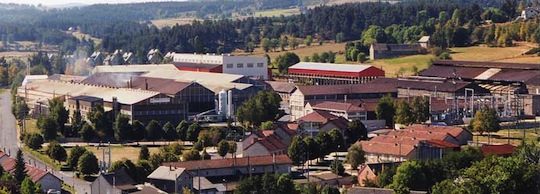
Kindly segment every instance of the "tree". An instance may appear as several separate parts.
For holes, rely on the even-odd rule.
[[[31,133],[33,134],[26,135],[25,140],[25,144],[30,148],[34,150],[38,150],[42,148],[42,144],[44,143],[43,137],[40,135],[35,133]]]
[[[340,32],[341,33],[337,33],[335,37],[335,43],[339,43],[343,42],[344,38],[344,33]]]
[[[347,163],[349,163],[350,164],[352,169],[355,170],[357,169],[358,165],[363,164],[365,161],[365,154],[361,146],[357,144],[353,144],[348,150],[348,152],[346,158]]]
[[[193,141],[197,140],[198,137],[201,130],[201,128],[199,124],[197,123],[192,123],[188,128],[187,132],[186,133],[186,140],[191,141]]]
[[[275,38],[273,39],[271,39],[271,46],[274,52],[275,52],[278,47],[279,47],[280,41],[279,39]]]
[[[20,189],[21,194],[35,194],[39,192],[36,192],[36,186],[29,177],[26,177],[22,182],[21,187],[21,191]]]
[[[161,139],[163,134],[163,131],[158,122],[154,120],[151,120],[146,127],[146,136],[147,140],[154,141]]]
[[[66,161],[67,157],[67,153],[65,149],[57,142],[51,142],[48,147],[47,150],[47,152],[48,156],[57,161],[61,162]]]
[[[69,165],[75,170],[76,170],[78,166],[78,162],[80,158],[83,154],[87,152],[86,148],[76,145],[76,146],[71,149],[69,155],[68,160],[67,158],[68,165]]]
[[[182,155],[183,161],[187,161],[200,160],[201,158],[201,156],[198,151],[194,150],[188,150],[184,152],[183,153]]]
[[[332,173],[339,175],[343,175],[345,171],[345,169],[341,161],[337,160],[333,160],[335,161],[332,161],[331,165],[331,169]]]
[[[270,49],[272,45],[272,44],[270,40],[271,39],[265,38],[263,38],[261,42],[261,46],[265,52],[268,52]]]
[[[55,120],[51,117],[41,117],[39,121],[38,119],[38,128],[40,128],[44,138],[47,141],[55,140],[57,136],[57,132],[58,126]]]
[[[227,141],[223,140],[221,140],[218,145],[217,151],[218,153],[221,157],[225,157],[228,152],[229,148],[229,143]]]
[[[16,158],[15,169],[13,173],[14,177],[18,184],[21,184],[24,179],[25,179],[27,170],[26,169],[26,165],[24,160],[22,151],[20,149],[17,151]]]
[[[331,147],[332,151],[339,151],[339,149],[343,149],[344,147],[344,143],[345,143],[343,135],[339,129],[335,128],[331,130],[328,133],[331,139]]]
[[[301,165],[305,160],[305,158],[306,146],[304,142],[301,138],[300,136],[296,136],[294,137],[293,137],[292,141],[288,149],[288,155],[291,160],[292,160],[294,165]]]
[[[79,158],[78,165],[78,169],[81,174],[85,175],[89,175],[98,173],[99,169],[98,162],[98,160],[95,155],[91,152],[86,152]]]
[[[348,123],[348,125],[344,132],[344,136],[346,140],[347,145],[352,144],[358,141],[359,140],[367,140],[368,136],[367,135],[368,133],[367,129],[363,123],[359,120],[355,120],[353,121]]]
[[[304,42],[306,46],[311,46],[311,45],[313,41],[313,39],[311,35],[310,35],[306,36],[306,37],[304,41]]]
[[[317,159],[320,155],[320,153],[321,151],[318,143],[313,137],[309,136],[308,136],[303,138],[303,140],[306,147],[307,154],[306,158],[310,160]]]
[[[426,176],[424,173],[422,165],[416,161],[406,161],[400,165],[397,169],[396,173],[393,178],[393,181],[390,188],[397,189],[405,189],[403,188],[412,189],[419,189],[424,188],[427,181]]]
[[[73,118],[71,120],[71,125],[72,131],[76,134],[81,130],[83,123],[83,121],[81,113],[79,109],[76,109],[73,114]]]
[[[266,122],[262,122],[260,128],[262,130],[272,130],[274,125],[273,121],[264,121]]]
[[[280,113],[281,113],[279,109],[281,100],[278,94],[272,91],[260,91],[253,97],[244,102],[238,109],[237,113],[237,117],[238,121],[247,125],[248,126],[259,126],[262,122],[267,121],[272,121],[276,119]]]
[[[431,115],[430,112],[430,108],[429,99],[424,97],[414,97],[412,102],[411,105],[411,109],[413,116],[413,122],[418,123],[422,123],[428,121]]]
[[[282,36],[279,43],[280,45],[281,51],[285,51],[285,49],[289,44],[289,42],[287,36],[283,36],[283,38]]]
[[[94,107],[93,107],[89,113],[87,115],[88,120],[92,123],[94,129],[97,133],[95,134],[99,136],[99,137],[103,137],[105,135],[113,135],[112,128],[112,124],[111,119],[113,119],[114,118],[109,118],[104,109],[102,105],[98,105]]]
[[[397,104],[396,110],[395,117],[394,119],[396,123],[402,124],[404,125],[408,125],[412,123],[414,119],[413,116],[413,114],[410,107],[408,102],[404,101],[398,101]]]
[[[377,105],[376,110],[377,119],[381,119],[386,121],[386,125],[388,126],[392,126],[395,113],[394,102],[393,98],[389,95],[386,95],[380,99]]]
[[[379,26],[374,25],[370,25],[362,34],[361,41],[362,42],[364,46],[368,46],[374,43],[382,43],[386,41],[386,35],[383,28]]]
[[[339,189],[331,186],[326,185],[322,188],[321,193],[322,194],[340,194],[340,193]]]
[[[179,138],[180,139],[184,141],[187,140],[186,136],[189,125],[185,120],[182,120],[178,125],[176,128],[176,131]]]
[[[499,119],[496,111],[490,108],[482,108],[476,112],[474,119],[472,120],[470,128],[474,131],[480,133],[482,136],[484,132],[495,132],[499,130],[500,130],[500,128]]]
[[[293,37],[292,37],[290,41],[289,39],[289,48],[294,49],[296,49],[298,47],[299,43],[297,39]]]
[[[280,193],[293,194],[297,193],[296,189],[291,177],[287,174],[281,174],[277,180],[277,185],[276,183],[277,188],[277,192],[275,193]]]
[[[17,120],[23,120],[28,114],[30,109],[29,108],[25,101],[26,100],[19,100],[16,102],[15,109],[15,116]]]
[[[141,148],[139,154],[139,160],[147,160],[149,159],[149,155],[150,155],[148,147],[145,145],[141,146]]]
[[[206,152],[206,150],[205,148],[202,152],[201,157],[203,160],[211,160],[211,156]]]
[[[172,140],[176,140],[178,138],[176,130],[174,126],[169,122],[168,122],[163,126],[163,130],[165,133],[164,139],[171,141]]]
[[[114,134],[117,141],[124,141],[130,139],[131,139],[132,133],[132,127],[129,123],[130,119],[126,116],[121,114],[118,114],[114,123],[114,128],[113,126],[114,132]]]
[[[135,120],[137,121],[133,121],[132,128],[132,138],[137,141],[141,141],[141,140],[145,139],[146,135],[146,132],[144,124],[142,122]]]
[[[230,143],[229,141],[229,146],[228,153],[232,155],[233,155],[233,158],[237,150],[237,146],[236,142],[232,141]]]
[[[64,106],[64,102],[61,98],[57,97],[50,100],[49,101],[49,113],[51,118],[55,121],[58,128],[62,134],[65,134],[65,122],[66,124],[69,118],[69,113]]]
[[[321,158],[325,156],[329,153],[331,152],[331,147],[332,139],[328,133],[326,132],[319,132],[316,137],[316,141],[319,146],[319,150],[320,150],[319,154],[319,158]]]
[[[358,62],[363,63],[367,61],[368,59],[367,55],[365,53],[361,52],[357,54],[357,58],[356,56]]]
[[[293,65],[300,62],[300,58],[295,53],[289,52],[287,52],[282,55],[280,55],[274,60],[275,64],[275,67],[277,67],[280,73],[287,73],[288,68]]]
[[[86,123],[84,123],[82,128],[80,132],[81,138],[82,136],[83,141],[88,142],[89,142],[95,138],[96,136],[95,130],[94,129],[90,124]]]

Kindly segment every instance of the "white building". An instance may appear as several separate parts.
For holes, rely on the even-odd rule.
[[[175,53],[173,57],[173,62],[177,63],[192,64],[201,64],[222,65],[222,73],[242,75],[254,78],[264,79],[267,80],[269,76],[268,75],[268,66],[267,61],[265,57],[245,56],[222,55],[208,54],[197,54],[179,53]]]

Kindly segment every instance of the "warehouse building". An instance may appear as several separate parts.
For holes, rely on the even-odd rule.
[[[334,64],[326,63],[304,62],[300,62],[288,68],[288,76],[291,81],[312,85],[328,85],[351,84],[356,84],[365,83],[380,77],[384,77],[385,73],[384,71],[371,65],[357,64],[359,65],[347,64]]]
[[[269,73],[267,60],[265,57],[243,56],[234,56],[229,54],[225,55],[206,54],[173,53],[173,61],[180,70],[193,71],[197,71],[221,73],[241,75],[256,79],[260,79],[269,80]]]

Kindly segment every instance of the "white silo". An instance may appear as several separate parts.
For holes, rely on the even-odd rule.
[[[231,118],[233,115],[234,114],[233,109],[233,97],[232,90],[228,90],[228,96],[227,94],[228,99],[227,108],[227,118]]]
[[[227,109],[228,107],[228,103],[227,92],[225,90],[221,90],[218,94],[218,110],[217,110],[219,115],[223,115],[224,116],[228,113]]]

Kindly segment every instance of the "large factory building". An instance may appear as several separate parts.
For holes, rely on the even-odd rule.
[[[288,76],[291,81],[312,85],[329,85],[352,84],[366,83],[377,78],[385,76],[385,72],[382,70],[371,65],[357,64],[358,65],[348,64],[334,64],[326,63],[304,62],[300,62],[288,68]]]

